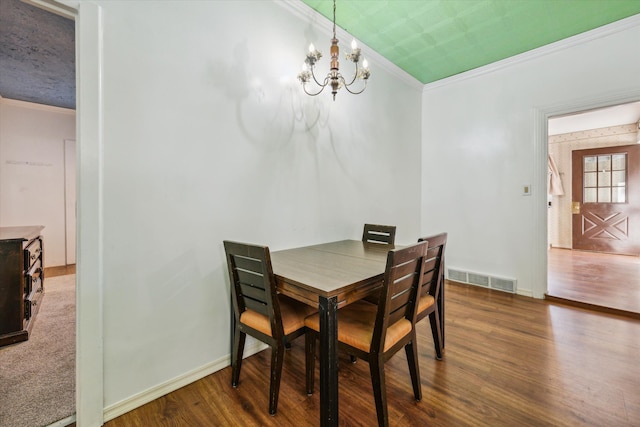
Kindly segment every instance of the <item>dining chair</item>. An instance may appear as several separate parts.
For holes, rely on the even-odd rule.
[[[405,248],[389,251],[383,281],[381,298],[377,305],[362,301],[357,301],[339,310],[337,326],[339,348],[368,362],[369,365],[379,426],[388,426],[388,416],[384,364],[404,346],[415,398],[418,402],[422,396],[418,362],[415,325],[417,301],[423,276],[424,263],[423,259],[427,252],[428,242],[421,242]],[[312,394],[314,390],[315,348],[319,332],[319,315],[313,315],[306,318],[305,323],[307,330],[305,336],[306,362],[306,379],[307,393]]]
[[[373,224],[364,224],[362,240],[363,242],[380,244],[385,245],[394,245],[395,243],[396,226]],[[377,304],[379,296],[379,291],[365,297],[365,300],[375,304]],[[356,358],[351,355],[351,362],[356,364]]]
[[[232,293],[234,317],[232,359],[232,385],[235,389],[238,385],[243,357],[244,345],[247,334],[269,345],[272,349],[270,375],[269,411],[271,415],[276,414],[285,347],[287,343],[305,333],[304,319],[318,310],[283,295],[278,295],[268,247],[229,241],[224,242]]]
[[[364,242],[393,245],[395,241],[396,226],[383,225],[371,224],[364,224],[362,240]]]
[[[430,323],[437,360],[441,360],[444,346],[444,298],[440,298],[440,293],[443,292],[444,280],[445,250],[447,239],[447,233],[441,233],[433,236],[420,238],[418,242],[428,241],[428,248],[427,255],[424,259],[424,279],[418,304],[416,323],[428,316]],[[441,306],[437,303],[440,299]]]

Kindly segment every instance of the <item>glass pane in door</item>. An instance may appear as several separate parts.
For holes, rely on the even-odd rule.
[[[611,169],[611,155],[600,155],[602,156],[598,156],[598,171],[604,172],[606,171],[610,171]]]
[[[611,201],[611,189],[609,188],[598,188],[598,202],[601,203],[610,203]]]
[[[597,171],[597,157],[595,156],[585,156],[584,159],[584,172],[593,172]]]
[[[627,170],[626,169],[626,154],[624,153],[622,154],[616,154],[612,155],[612,170],[621,171]]]

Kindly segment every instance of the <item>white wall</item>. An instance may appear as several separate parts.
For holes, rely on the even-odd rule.
[[[553,51],[545,56],[529,55],[527,60],[485,70],[424,87],[422,122],[423,160],[422,235],[442,230],[450,232],[447,249],[448,266],[464,270],[518,279],[518,292],[542,297],[546,289],[546,206],[546,113],[559,111],[569,105],[592,107],[607,98],[640,97],[640,57],[636,54],[640,37],[640,20],[635,17],[621,31],[605,34],[576,45]],[[522,196],[523,184],[532,184],[533,196]]]
[[[104,338],[93,341],[104,354],[104,406],[111,407],[151,388],[229,355],[229,295],[222,239],[235,239],[271,245],[272,250],[345,238],[360,238],[364,221],[398,225],[398,242],[415,242],[420,228],[420,86],[386,70],[370,58],[372,77],[367,91],[355,97],[341,90],[334,103],[329,93],[313,98],[303,94],[295,77],[310,41],[328,50],[330,34],[314,23],[319,17],[303,17],[276,3],[264,1],[167,2],[161,1],[98,1],[98,6],[80,4],[79,41],[80,127],[97,129],[95,138],[80,136],[78,143],[81,178],[79,189],[79,258],[96,262],[95,273],[79,265],[80,301],[102,295],[102,319],[85,312],[78,315],[103,324]],[[85,102],[95,95],[99,104],[95,108]],[[96,26],[83,25],[83,21],[96,20]],[[87,344],[80,351],[97,351]],[[346,73],[350,72],[346,61],[341,61]],[[96,283],[82,277],[96,277]]]
[[[75,111],[66,109],[19,101],[4,98],[0,98],[0,226],[44,225],[43,235],[45,248],[45,267],[65,265],[65,203],[64,140],[75,140]]]

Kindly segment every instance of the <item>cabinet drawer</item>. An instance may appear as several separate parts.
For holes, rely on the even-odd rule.
[[[42,267],[41,260],[38,258],[30,269],[25,275],[24,286],[24,291],[25,297],[30,295],[33,291],[38,289],[42,287],[42,274],[43,272]]]
[[[41,259],[42,248],[41,241],[38,237],[29,243],[24,250],[24,269],[29,270],[37,260]]]
[[[31,284],[32,288],[31,291],[27,296],[24,301],[24,320],[27,321],[36,314],[44,291],[40,277],[34,278],[31,280]]]
[[[32,304],[33,303],[29,300],[25,300],[24,303],[24,320],[28,320],[31,318],[32,312],[31,310]]]

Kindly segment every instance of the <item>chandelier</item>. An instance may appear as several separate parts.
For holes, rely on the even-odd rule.
[[[331,86],[334,101],[339,89],[343,87],[349,92],[353,94],[360,94],[365,90],[367,81],[370,75],[366,58],[362,62],[362,68],[358,68],[361,57],[361,51],[357,46],[355,39],[351,43],[352,52],[346,54],[346,59],[355,63],[355,71],[352,80],[347,83],[345,79],[339,72],[339,64],[338,60],[339,54],[338,40],[336,37],[336,0],[333,1],[333,37],[331,40],[330,55],[331,53],[330,71],[322,81],[322,83],[318,81],[314,72],[316,62],[322,57],[322,53],[315,49],[314,45],[310,43],[309,51],[303,64],[301,73],[297,76],[301,83],[306,94],[311,96],[315,96],[322,92],[327,85]],[[351,90],[350,88],[357,80],[363,80],[363,87],[358,91]],[[307,85],[313,79],[318,88],[317,92],[309,92]]]

